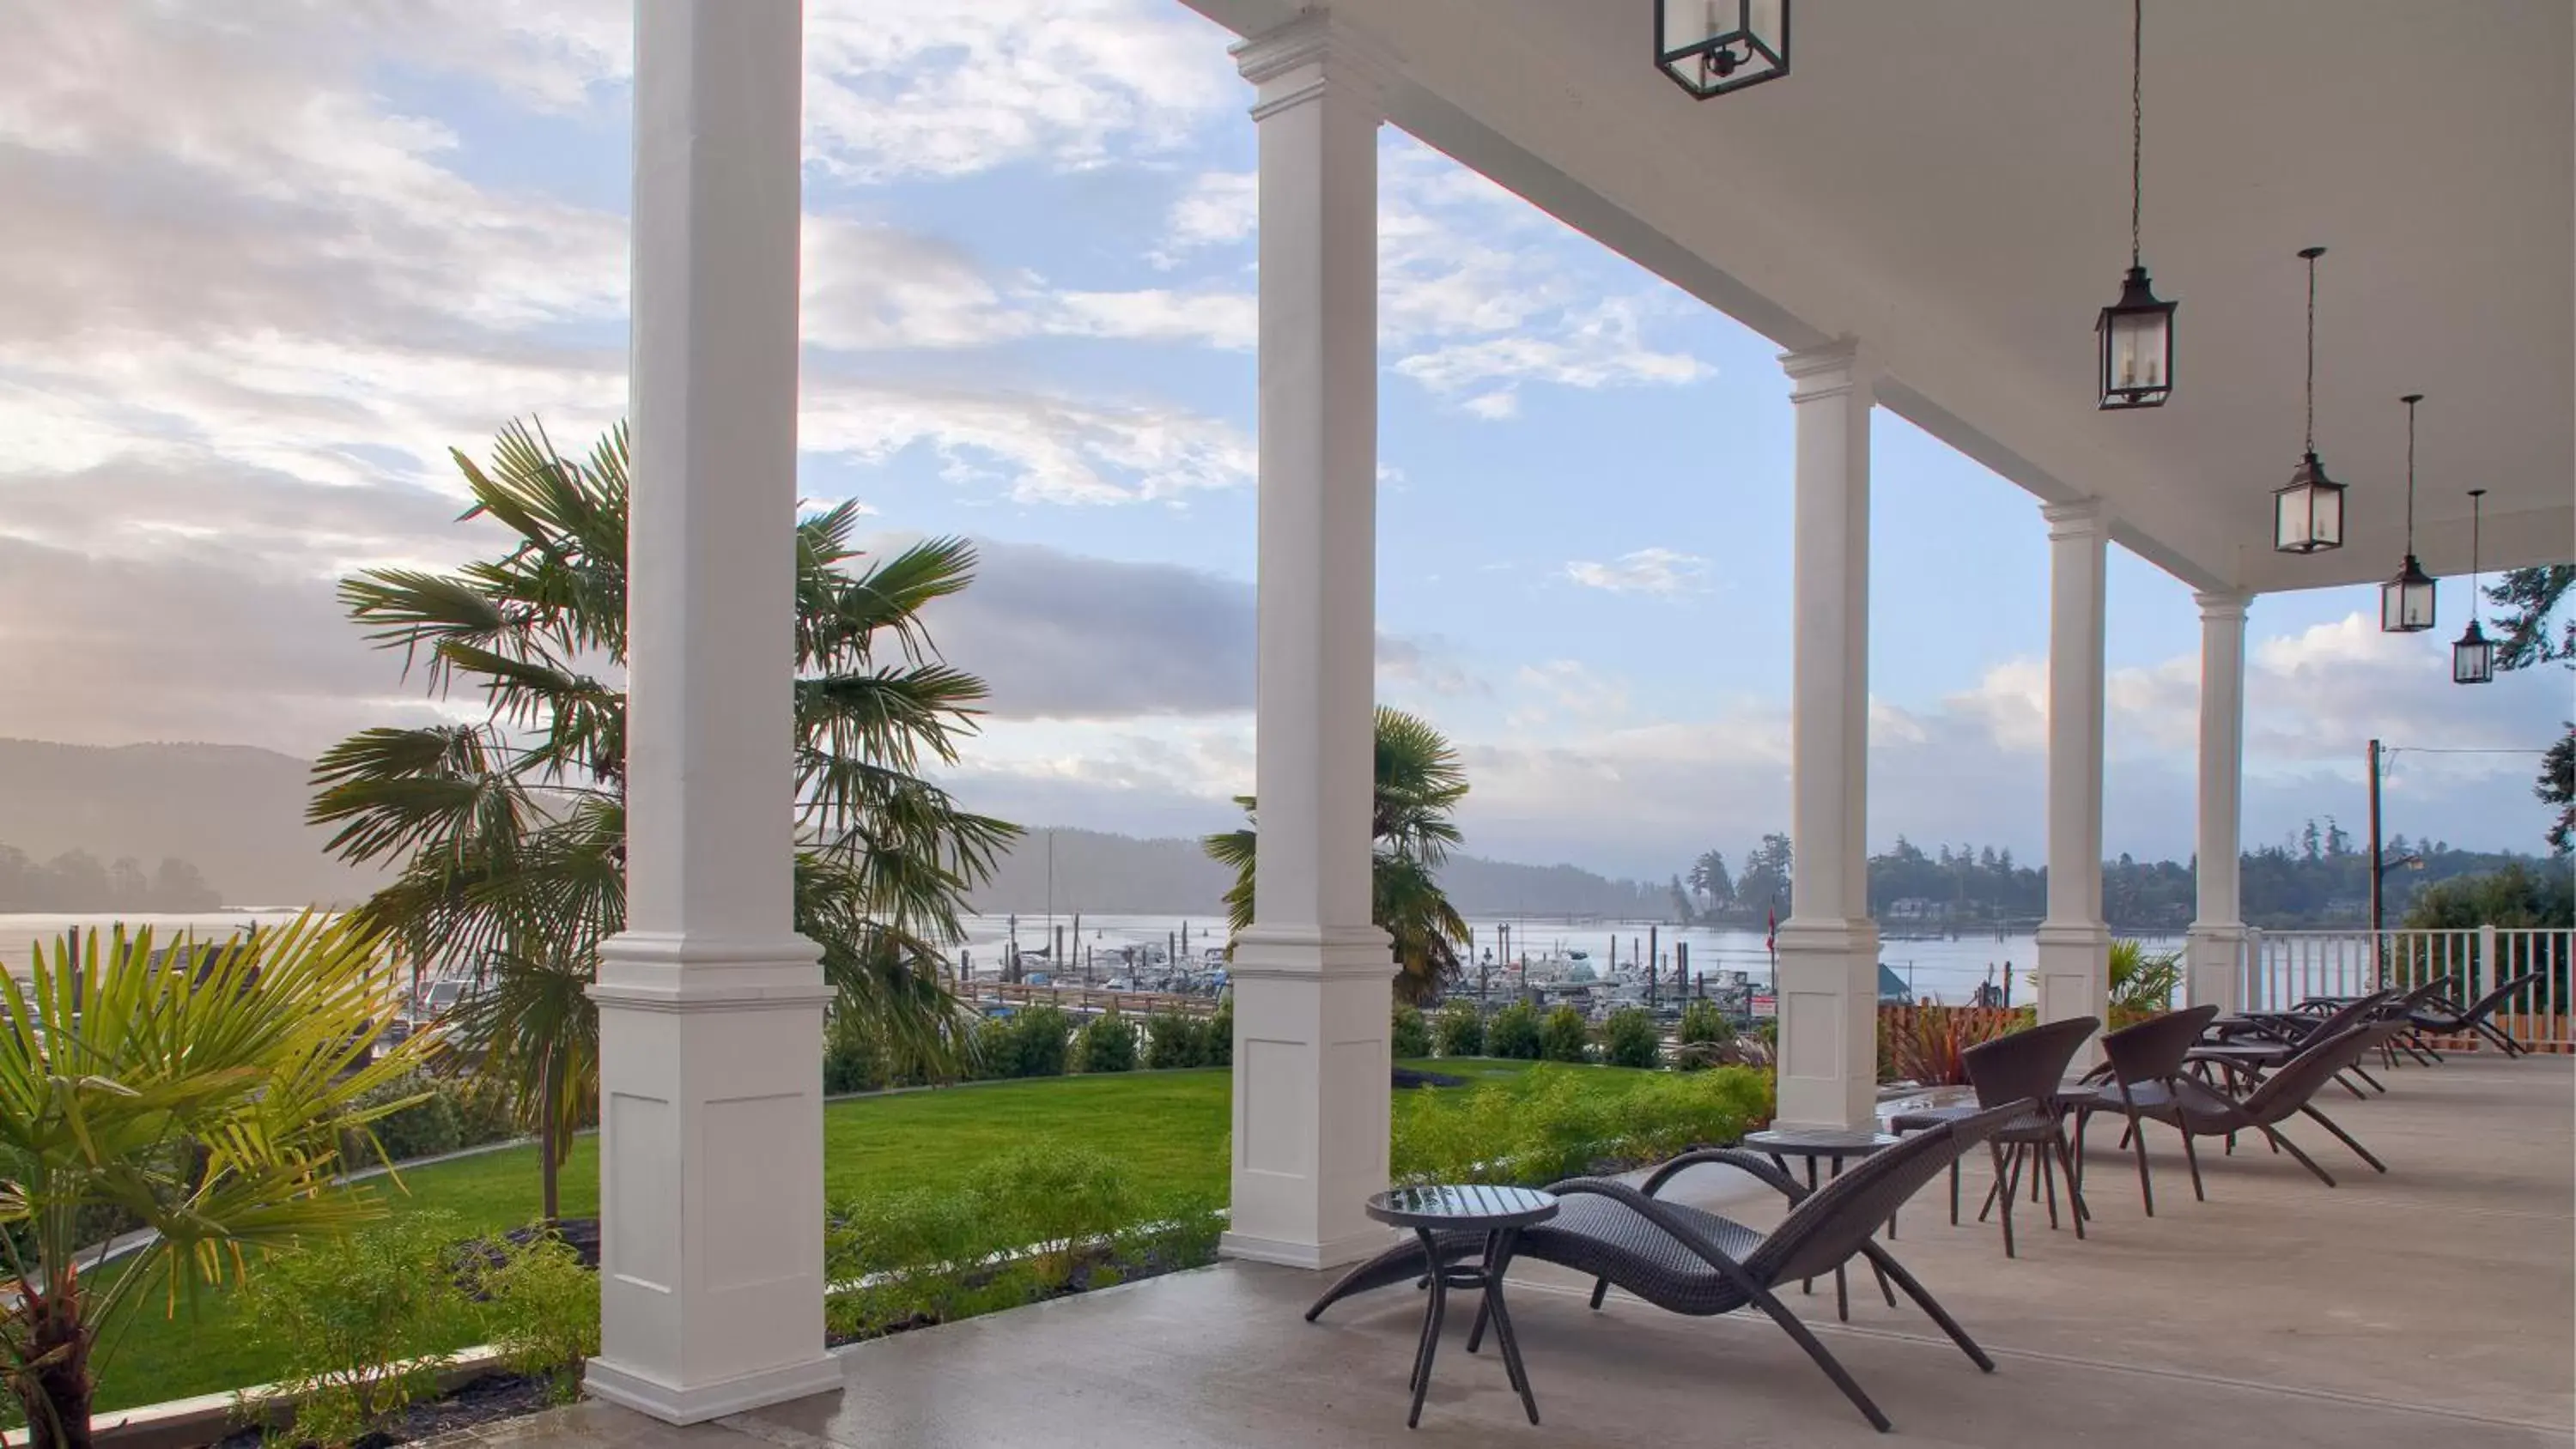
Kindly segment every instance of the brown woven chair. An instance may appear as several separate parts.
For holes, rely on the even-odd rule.
[[[2087,1016],[2046,1023],[1983,1043],[1962,1053],[1962,1063],[1984,1109],[2019,1101],[2031,1102],[2032,1109],[2000,1126],[1985,1139],[1994,1164],[1995,1183],[1978,1218],[1983,1222],[1999,1203],[2006,1256],[2017,1257],[2013,1210],[2026,1161],[2032,1172],[2033,1201],[2045,1192],[2051,1230],[2060,1226],[2056,1184],[2063,1173],[2075,1235],[2082,1240],[2089,1211],[2084,1202],[2059,1100],[2064,1076],[2077,1051],[2101,1026],[2098,1018]]]
[[[2108,1078],[2091,1101],[2076,1104],[2077,1181],[2082,1181],[2084,1131],[2094,1111],[2120,1111],[2128,1126],[2123,1146],[2133,1146],[2146,1215],[2154,1216],[2151,1173],[2141,1126],[2153,1111],[2171,1107],[2180,1091],[2185,1059],[2219,1011],[2215,1005],[2202,1005],[2161,1015],[2106,1034],[2101,1040],[2106,1060],[2102,1074]],[[2180,1133],[2196,1199],[2206,1200],[2189,1132]]]
[[[2234,1097],[2205,1082],[2189,1077],[2176,1078],[2174,1100],[2161,1107],[2141,1107],[2138,1114],[2173,1126],[2188,1135],[2232,1137],[2241,1132],[2260,1132],[2276,1151],[2286,1152],[2331,1188],[2336,1180],[2277,1128],[2293,1116],[2304,1116],[2324,1127],[2374,1169],[2384,1174],[2388,1168],[2346,1131],[2314,1106],[2314,1097],[2329,1082],[2403,1027],[2401,1022],[2373,1022],[2346,1027],[2330,1037],[2309,1042],[2243,1097]]]
[[[2002,1126],[2037,1108],[2023,1100],[1927,1130],[1869,1157],[1812,1191],[1754,1153],[1723,1148],[1689,1153],[1659,1167],[1640,1187],[1609,1179],[1576,1178],[1549,1186],[1563,1202],[1557,1217],[1521,1230],[1513,1261],[1539,1259],[1595,1277],[1594,1308],[1613,1286],[1661,1309],[1691,1316],[1713,1316],[1755,1307],[1779,1324],[1879,1431],[1887,1432],[1891,1422],[1778,1295],[1788,1283],[1825,1276],[1860,1256],[1915,1301],[1982,1371],[1993,1372],[1994,1362],[1873,1236],[1895,1211],[1951,1162]],[[1732,1166],[1780,1192],[1793,1205],[1784,1220],[1768,1233],[1658,1196],[1684,1170],[1706,1165]],[[1419,1242],[1400,1245],[1350,1271],[1307,1310],[1308,1321],[1351,1293],[1419,1281],[1429,1265]],[[1458,1233],[1436,1239],[1444,1262],[1482,1252],[1482,1234]],[[1467,1346],[1475,1353],[1486,1325],[1481,1309]]]
[[[2447,1036],[2482,1035],[2496,1043],[2509,1058],[2530,1053],[2528,1049],[2492,1025],[2491,1017],[2508,1001],[2540,980],[2543,973],[2534,972],[2510,979],[2465,1009],[2450,1003],[2426,1004],[2410,1014],[2409,1023],[2416,1032]]]

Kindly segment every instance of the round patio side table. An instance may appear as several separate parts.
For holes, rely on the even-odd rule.
[[[1819,1159],[1829,1162],[1832,1177],[1840,1177],[1847,1159],[1868,1156],[1898,1144],[1903,1139],[1893,1134],[1868,1130],[1787,1128],[1761,1130],[1744,1135],[1742,1147],[1765,1154],[1784,1175],[1791,1174],[1787,1158],[1803,1158],[1806,1184],[1812,1192],[1819,1186]],[[1834,1269],[1838,1319],[1848,1322],[1848,1294],[1844,1268]],[[1874,1262],[1872,1268],[1890,1308],[1896,1303],[1892,1286]],[[1888,1227],[1893,1238],[1895,1223],[1892,1215]],[[1811,1283],[1802,1283],[1802,1288],[1811,1291]]]
[[[1524,1188],[1471,1185],[1441,1185],[1393,1189],[1370,1196],[1363,1208],[1370,1218],[1416,1232],[1424,1254],[1429,1298],[1409,1386],[1413,1392],[1407,1426],[1417,1428],[1444,1316],[1448,1288],[1479,1291],[1502,1353],[1509,1381],[1520,1397],[1532,1425],[1540,1421],[1503,1298],[1503,1282],[1521,1229],[1556,1216],[1559,1200],[1547,1193]],[[1483,1251],[1478,1259],[1457,1263],[1444,1262],[1438,1235],[1483,1232]]]

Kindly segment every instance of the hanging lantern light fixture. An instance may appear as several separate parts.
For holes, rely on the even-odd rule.
[[[2416,406],[2424,395],[2410,394],[2401,399],[2408,408],[2406,523],[2406,542],[2403,564],[2398,574],[2382,585],[2382,630],[2393,633],[2422,632],[2434,627],[2436,620],[2436,583],[2422,568],[2413,549],[2415,477]]]
[[[2157,299],[2141,259],[2142,165],[2143,125],[2142,94],[2143,0],[2133,0],[2132,261],[2118,302],[2101,310],[2096,324],[2100,360],[2098,408],[2105,411],[2162,406],[2169,399],[2172,383],[2174,302]]]
[[[2453,678],[2455,683],[2464,685],[2483,684],[2492,682],[2494,646],[2484,635],[2478,618],[2480,593],[2479,565],[2482,489],[2470,489],[2467,494],[2472,499],[2473,515],[2472,551],[2472,618],[2462,636],[2452,647]]]
[[[1705,100],[1785,75],[1789,72],[1790,0],[1656,0],[1656,65],[1697,99]]]
[[[2304,453],[2288,484],[2275,491],[2275,548],[2279,552],[2304,554],[2330,550],[2342,546],[2344,529],[2343,506],[2344,485],[2332,481],[2321,466],[2314,444],[2315,328],[2315,261],[2327,250],[2323,247],[2308,247],[2298,253],[2308,264],[2306,416]]]

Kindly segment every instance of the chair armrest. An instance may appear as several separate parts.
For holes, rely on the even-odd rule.
[[[1647,1197],[1655,1196],[1667,1182],[1689,1168],[1703,1164],[1732,1166],[1783,1193],[1793,1205],[1806,1197],[1810,1190],[1757,1154],[1738,1149],[1701,1149],[1686,1153],[1659,1166],[1649,1175],[1639,1190]]]

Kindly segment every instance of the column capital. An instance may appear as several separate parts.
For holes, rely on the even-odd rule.
[[[1368,106],[1382,114],[1382,97],[1399,73],[1396,57],[1383,44],[1347,20],[1338,19],[1328,10],[1312,10],[1273,30],[1246,39],[1229,48],[1243,77],[1259,89],[1251,114],[1256,121],[1316,99],[1330,91],[1366,99]]]
[[[2252,595],[2251,591],[2195,591],[2193,596],[2205,621],[2232,621],[2241,622],[2246,618]]]
[[[1866,397],[1874,390],[1875,370],[1874,359],[1864,351],[1858,339],[1845,336],[1811,348],[1782,352],[1777,359],[1792,383],[1791,400],[1795,404],[1860,392]]]
[[[2042,503],[2040,510],[2049,527],[2051,541],[2079,538],[2107,537],[2113,517],[2106,503],[2098,498],[2080,498],[2063,502]]]

